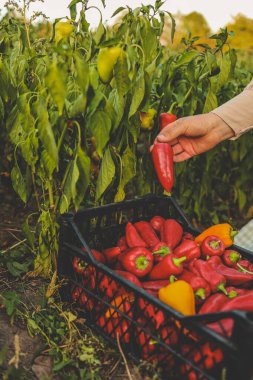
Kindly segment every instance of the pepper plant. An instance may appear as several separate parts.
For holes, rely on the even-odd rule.
[[[51,35],[39,38],[35,22],[36,14],[28,21],[27,12],[32,2],[25,0],[22,7],[18,1],[7,1],[7,12],[0,22],[0,114],[1,132],[4,136],[5,144],[10,152],[8,157],[13,187],[24,203],[36,202],[38,215],[37,224],[38,246],[33,274],[48,275],[56,263],[58,231],[57,216],[61,213],[89,205],[96,205],[152,192],[161,193],[150,158],[149,148],[159,129],[158,117],[161,112],[172,111],[179,117],[209,111],[222,102],[238,93],[249,76],[236,68],[236,55],[234,51],[223,52],[229,34],[226,29],[211,37],[217,42],[215,48],[198,43],[198,39],[190,37],[183,40],[184,48],[176,53],[161,45],[160,40],[166,18],[171,20],[171,43],[175,32],[175,23],[171,14],[162,11],[162,1],[157,0],[154,6],[150,5],[133,9],[120,7],[113,16],[125,10],[122,20],[111,27],[106,26],[101,19],[96,29],[92,29],[86,19],[90,8],[88,0],[74,0],[69,4],[70,17],[63,20],[57,19],[53,26]],[[200,209],[206,201],[211,179],[209,168],[215,164],[215,150],[196,165],[194,160],[189,164],[182,164],[177,167],[175,193],[187,211],[193,206],[194,215],[200,217]],[[77,14],[77,5],[81,5],[81,11]],[[237,81],[231,81],[236,76]]]

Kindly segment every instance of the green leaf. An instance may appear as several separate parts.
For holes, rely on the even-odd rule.
[[[125,99],[124,97],[119,95],[116,89],[115,89],[111,91],[109,96],[109,100],[113,107],[115,111],[115,116],[113,119],[113,131],[116,131],[121,121],[124,114],[125,106]]]
[[[82,56],[76,53],[75,56],[76,67],[77,73],[77,80],[78,84],[82,90],[84,96],[86,96],[87,90],[88,92],[89,82],[89,67],[87,63]]]
[[[77,4],[82,2],[82,0],[72,0],[70,4],[69,3],[68,7],[70,10],[71,19],[74,20],[75,20],[77,15],[77,11],[76,6]]]
[[[111,17],[113,17],[120,13],[121,12],[127,8],[120,6],[122,7],[117,8],[115,12],[113,13]]]
[[[228,60],[228,56],[223,56],[222,58],[221,56],[220,74],[219,72],[218,78],[216,91],[219,91],[221,87],[225,85],[227,82],[228,81],[231,68],[231,62],[229,58]]]
[[[182,65],[187,64],[195,58],[200,54],[198,51],[194,50],[192,50],[182,53],[181,57],[176,61],[176,67],[178,67]]]
[[[8,270],[13,277],[19,277],[23,275],[28,272],[30,265],[30,264],[31,263],[27,262],[20,263],[16,261],[8,261],[6,265]]]
[[[141,30],[140,30],[142,42],[142,47],[144,51],[145,55],[145,62],[149,62],[153,61],[156,55],[156,51],[158,43],[158,41],[155,30],[147,19],[143,17],[142,19],[141,17]]]
[[[238,194],[238,198],[239,208],[241,212],[246,204],[247,200],[247,198],[245,192],[244,192],[240,189],[237,190]]]
[[[0,118],[3,119],[4,117],[4,106],[1,96],[0,98]]]
[[[56,167],[58,164],[58,152],[56,143],[51,124],[50,125],[48,114],[47,107],[43,99],[41,97],[37,100],[36,104],[37,118],[37,125],[39,133],[39,136],[44,147],[48,154],[55,164]]]
[[[137,112],[140,105],[144,97],[145,93],[145,83],[144,76],[143,72],[140,72],[139,77],[138,77],[135,85],[133,91],[133,96],[132,100],[128,117],[130,118],[133,115]]]
[[[109,146],[106,150],[102,160],[102,163],[100,169],[99,175],[97,180],[96,193],[96,200],[99,200],[107,189],[111,184],[114,179],[116,170],[115,165],[111,154]]]
[[[6,309],[6,312],[8,316],[12,316],[16,309],[20,301],[20,298],[18,294],[14,291],[6,291],[2,293],[2,296],[4,301],[4,305]]]
[[[52,175],[56,167],[56,165],[49,154],[44,148],[41,153],[41,165],[39,169],[42,169],[43,173],[41,176],[41,179],[44,180],[45,175],[51,179],[52,177]],[[38,175],[40,174],[38,171]]]
[[[46,83],[54,101],[57,106],[59,113],[59,115],[62,115],[66,94],[66,87],[65,82],[66,84],[65,77],[63,71],[59,68],[55,62],[53,63],[52,63],[48,70],[48,72],[46,78]]]
[[[87,103],[87,100],[86,96],[83,95],[83,93],[81,93],[74,102],[75,103],[72,103],[69,110],[69,114],[70,118],[74,118],[85,112]]]
[[[26,180],[23,176],[17,164],[15,164],[11,172],[11,178],[13,187],[16,192],[20,197],[23,202],[26,203],[28,199],[29,195],[29,190],[27,185]]]
[[[125,187],[130,180],[136,175],[136,157],[134,153],[132,151],[128,145],[127,147],[123,154],[121,164],[122,162],[122,175],[118,189],[115,199],[116,202],[124,200],[125,196]]]
[[[30,248],[34,248],[36,242],[35,233],[32,232],[29,225],[28,220],[28,218],[27,217],[25,221],[21,226],[22,232],[23,232],[28,242],[28,244],[32,247]]]
[[[91,134],[95,137],[97,154],[98,152],[99,156],[103,156],[103,150],[109,140],[111,127],[111,120],[107,113],[103,111],[99,110],[93,114],[90,118],[88,122],[88,127]]]
[[[130,87],[130,80],[128,76],[128,69],[127,60],[125,52],[122,52],[117,60],[117,61],[114,67],[114,72],[115,76],[116,86],[119,96],[125,96],[128,91]]]
[[[94,38],[95,43],[98,45],[100,42],[105,33],[105,29],[101,20],[100,22],[95,33],[93,38]]]
[[[79,147],[78,146],[77,153],[77,164],[79,172],[79,178],[77,182],[76,189],[76,196],[74,200],[75,206],[77,210],[80,204],[83,200],[87,189],[90,183],[90,159],[83,150]]]
[[[77,163],[77,156],[74,160],[69,163],[69,167],[67,168],[68,172],[67,178],[64,187],[62,195],[60,201],[60,213],[65,213],[69,209],[71,202],[72,199],[73,201],[76,197],[76,185],[79,178],[79,171]]]
[[[217,107],[218,105],[218,101],[216,96],[212,89],[211,85],[208,91],[204,106],[203,113],[207,113],[211,111]]]
[[[175,19],[171,13],[170,12],[166,12],[169,16],[171,20],[171,41],[173,44],[174,38],[174,37],[176,29],[176,23]]]

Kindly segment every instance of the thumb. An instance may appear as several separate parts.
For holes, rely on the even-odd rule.
[[[182,119],[180,119],[170,124],[166,127],[158,134],[157,139],[160,142],[169,142],[184,134],[186,130],[186,126]]]

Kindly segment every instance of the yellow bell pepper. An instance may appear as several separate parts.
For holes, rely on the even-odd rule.
[[[207,237],[212,235],[216,236],[222,240],[226,248],[232,245],[234,236],[237,234],[237,231],[234,231],[230,224],[226,223],[222,223],[222,224],[213,225],[205,230],[199,235],[195,238],[196,243],[199,244]]]
[[[56,43],[59,43],[62,39],[67,37],[72,33],[75,28],[74,26],[70,20],[63,22],[57,22],[55,26],[55,39]]]
[[[160,289],[158,295],[159,299],[163,302],[179,312],[185,315],[192,315],[196,314],[195,305],[195,301],[194,292],[191,286],[186,282],[182,280],[177,281],[172,283],[167,286]]]
[[[116,47],[105,48],[101,49],[98,56],[97,67],[99,76],[102,81],[102,82],[107,83],[111,81],[113,74],[113,69],[120,55],[124,53],[121,47],[115,46]]]
[[[156,110],[151,108],[150,110],[149,108],[147,112],[140,112],[141,128],[141,129],[151,131],[154,126],[154,118],[157,112],[156,111]]]

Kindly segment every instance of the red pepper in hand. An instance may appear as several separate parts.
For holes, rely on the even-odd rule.
[[[201,307],[199,311],[199,314],[203,314],[214,313],[219,312],[224,305],[229,301],[229,298],[224,295],[225,294],[219,293],[215,293],[217,294],[212,294],[204,303]]]
[[[236,265],[240,259],[241,258],[241,254],[238,252],[234,250],[225,250],[222,257],[224,264],[225,264],[230,267],[236,267]]]
[[[155,231],[160,232],[163,224],[165,220],[165,219],[160,216],[154,216],[150,221],[151,226],[152,226]]]
[[[126,226],[126,237],[127,245],[132,248],[137,247],[147,247],[147,243],[143,240],[136,229],[132,223],[128,222]]]
[[[124,236],[122,236],[119,240],[117,244],[117,245],[120,249],[122,253],[124,251],[129,248],[128,247],[126,240],[126,237]]]
[[[120,257],[120,261],[125,269],[125,270],[130,272],[131,273],[132,273],[138,277],[143,277],[147,275],[151,270],[153,266],[153,257],[151,252],[145,248],[143,247],[137,247],[131,249],[127,252],[122,254]]]
[[[144,241],[146,242],[148,247],[151,247],[159,243],[159,239],[156,234],[149,222],[143,221],[141,221],[134,224],[135,227]]]
[[[156,263],[162,261],[165,256],[172,253],[172,251],[165,242],[160,242],[153,247],[152,248],[152,253],[154,257],[154,260]]]
[[[194,259],[198,259],[200,256],[200,249],[196,242],[193,240],[183,240],[180,245],[176,248],[175,249],[173,253],[178,257],[182,257],[185,256],[186,258],[185,262],[187,263],[193,260]]]
[[[116,262],[118,258],[121,253],[121,249],[118,247],[110,247],[112,248],[108,248],[103,251],[104,255],[106,258],[108,265],[112,265]]]
[[[166,192],[170,192],[173,186],[174,182],[174,178],[173,155],[173,151],[171,146],[167,143],[155,143],[152,150],[151,155],[152,153],[152,158],[155,170],[160,183]]]
[[[196,260],[195,265],[196,268],[199,272],[201,276],[202,277],[208,282],[211,288],[211,291],[214,292],[221,291],[227,294],[225,287],[226,281],[225,277],[219,273],[217,273],[215,269],[209,263],[202,260]]]
[[[166,219],[162,227],[161,234],[161,239],[167,243],[167,245],[173,249],[179,244],[182,238],[183,234],[183,229],[181,225],[175,220],[173,219]]]
[[[183,271],[178,277],[179,280],[183,280],[187,282],[192,286],[195,296],[198,301],[207,299],[210,296],[211,292],[210,286],[204,278],[197,276],[193,273],[189,271],[185,268]]]
[[[186,259],[186,257],[184,257],[178,258],[173,255],[166,255],[163,260],[154,266],[154,267],[149,274],[149,278],[152,280],[168,279],[170,275],[177,275],[183,272],[183,266],[182,264]]]
[[[129,281],[135,284],[136,286],[141,287],[142,287],[142,285],[138,278],[133,274],[122,270],[115,270],[116,273]]]
[[[159,117],[160,129],[161,130],[167,126],[168,125],[172,123],[177,120],[177,116],[171,113],[161,113]]]
[[[207,236],[201,243],[201,252],[203,257],[220,256],[222,255],[225,249],[225,246],[223,242],[219,237],[212,235],[211,236]]]

